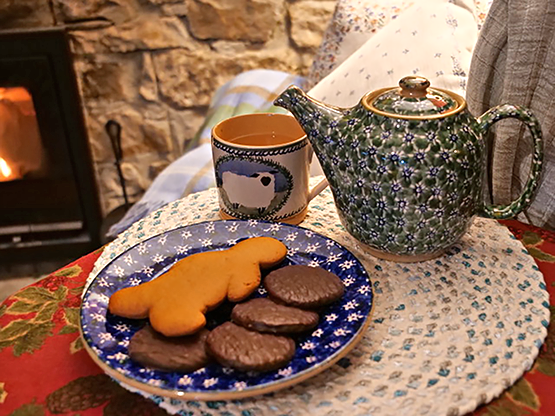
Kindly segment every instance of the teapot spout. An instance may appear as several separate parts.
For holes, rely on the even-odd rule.
[[[312,143],[318,140],[320,130],[322,125],[328,125],[333,123],[334,121],[339,122],[344,116],[345,109],[328,105],[310,97],[301,89],[293,85],[288,88],[279,95],[274,102],[275,105],[282,107],[290,111],[297,120],[305,132]]]
[[[330,106],[316,100],[310,97],[299,88],[295,86],[291,86],[282,93],[274,102],[275,105],[280,106],[290,111],[297,120],[301,127],[305,132],[323,171],[332,189],[337,185],[336,181],[339,176],[335,174],[337,167],[337,159],[336,155],[337,151],[331,132],[339,132],[341,125],[350,109],[342,109],[338,107]]]

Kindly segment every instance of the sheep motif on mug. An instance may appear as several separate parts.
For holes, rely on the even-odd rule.
[[[240,205],[251,208],[257,208],[260,213],[268,208],[275,196],[275,181],[274,172],[256,172],[248,176],[240,175],[227,171],[222,173],[222,188],[226,193],[231,204],[236,208]]]

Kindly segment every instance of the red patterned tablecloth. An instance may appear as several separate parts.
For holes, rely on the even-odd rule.
[[[54,414],[89,415],[166,415],[167,413],[152,402],[128,391],[113,382],[91,360],[81,344],[78,328],[80,297],[85,281],[101,251],[99,250],[81,258],[32,285],[25,287],[7,299],[0,307],[0,415],[21,416],[42,416]],[[516,416],[533,415],[555,415],[555,325],[551,321],[547,338],[533,368],[499,398],[477,410],[474,415]],[[551,305],[555,304],[555,233],[529,226],[516,221],[503,221],[534,257],[545,278]]]

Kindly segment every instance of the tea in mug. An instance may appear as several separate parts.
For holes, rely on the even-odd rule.
[[[297,135],[295,137],[273,132],[269,133],[256,133],[244,135],[229,139],[227,141],[238,145],[253,146],[272,146],[285,144],[300,139]]]

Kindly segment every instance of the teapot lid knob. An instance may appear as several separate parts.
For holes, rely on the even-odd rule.
[[[399,87],[387,88],[379,89],[364,96],[361,100],[362,105],[368,110],[387,117],[391,117],[409,119],[419,119],[442,118],[460,111],[465,108],[466,104],[463,98],[446,90],[430,87],[430,81],[423,76],[413,75],[402,78],[399,82]]]
[[[399,85],[401,88],[400,94],[404,97],[417,98],[425,97],[427,94],[427,89],[430,85],[430,82],[426,78],[419,76],[406,76],[399,81]]]

